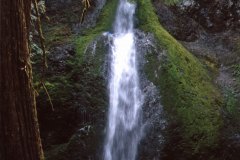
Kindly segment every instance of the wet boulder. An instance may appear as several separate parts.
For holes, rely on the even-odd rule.
[[[173,8],[177,9],[181,12],[183,12],[193,19],[206,29],[207,31],[212,32],[220,32],[227,29],[234,28],[238,28],[240,24],[240,2],[237,0],[184,0],[183,2],[175,7]]]

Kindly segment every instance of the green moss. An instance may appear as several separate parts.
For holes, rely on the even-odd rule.
[[[168,5],[173,5],[181,2],[183,0],[164,0],[164,3]]]
[[[73,90],[73,87],[70,80],[69,79],[66,75],[61,75],[56,76],[48,77],[46,81],[45,80],[45,85],[47,89],[53,103],[54,103],[54,107],[57,107],[61,105],[61,104],[65,104],[70,98],[71,100],[71,94]],[[41,84],[40,81],[35,81],[35,88],[39,95],[37,98],[37,101],[47,103],[45,104],[50,105],[49,101],[48,103],[48,98],[46,93]]]
[[[64,44],[72,41],[73,37],[72,36],[70,27],[68,25],[58,24],[48,24],[46,23],[42,26],[44,26],[43,30],[45,39],[45,43],[48,50],[51,46],[57,45]]]
[[[105,85],[104,81],[98,73],[100,69],[98,66],[100,66],[100,61],[103,60],[103,55],[104,51],[100,54],[96,54],[96,58],[89,61],[82,63],[83,54],[85,50],[89,43],[100,34],[104,31],[108,31],[111,26],[114,16],[115,9],[117,5],[118,0],[108,0],[101,14],[97,23],[96,27],[86,30],[83,34],[78,37],[74,37],[74,41],[76,45],[77,54],[62,63],[66,63],[66,71],[64,71],[60,74],[56,74],[52,73],[46,76],[46,86],[53,102],[54,108],[60,108],[66,106],[72,106],[72,101],[78,98],[82,100],[77,102],[84,106],[89,106],[91,111],[95,109],[104,105],[105,101],[104,97],[105,97]],[[60,24],[54,27],[55,24],[46,24],[44,30],[46,37],[46,41],[50,47],[53,47],[57,42],[68,43],[68,40],[63,38],[67,35],[63,32],[67,30],[68,26]],[[38,101],[43,103],[46,99],[46,94],[39,82],[40,76],[41,75],[37,74],[34,76],[36,89],[39,93]],[[73,35],[71,34],[68,36],[72,39]],[[97,50],[103,46],[98,45]]]
[[[135,3],[133,4],[137,3],[137,0],[127,0],[131,3]]]
[[[102,129],[90,126],[91,125],[85,125],[85,127],[91,127],[89,128],[83,132],[80,131],[70,137],[67,143],[60,144],[60,145],[52,145],[46,153],[46,160],[67,160],[80,159],[82,160],[89,159],[89,157],[93,157],[98,151],[98,147],[96,146],[102,145],[102,139],[99,138],[99,132],[103,130]]]
[[[89,72],[96,75],[100,75],[103,70],[103,67],[102,69],[105,59],[105,58],[108,52],[108,46],[107,46],[105,41],[107,40],[106,37],[101,37],[95,41],[95,53],[91,54],[89,54],[85,57],[85,61],[91,66]],[[86,53],[91,53],[91,51],[87,51]]]
[[[105,31],[109,31],[111,29],[112,25],[112,23],[114,20],[116,8],[117,8],[118,0],[107,0],[106,4],[101,13],[96,26],[93,28],[86,30],[83,34],[76,38],[75,42],[78,56],[78,62],[81,63],[83,59],[84,52],[87,46],[98,36],[103,32]]]
[[[222,123],[220,119],[218,108],[221,103],[219,99],[220,96],[217,90],[212,84],[211,79],[200,62],[179,43],[159,24],[158,18],[154,11],[154,9],[150,0],[139,0],[137,13],[139,20],[139,28],[147,32],[150,32],[154,34],[160,48],[167,51],[167,57],[165,61],[160,62],[157,55],[150,53],[147,57],[149,63],[146,64],[146,72],[150,80],[154,82],[160,89],[162,96],[162,100],[165,108],[180,125],[181,130],[180,134],[183,139],[182,144],[185,151],[191,154],[196,154],[208,148],[214,148],[218,142],[218,131]]]
[[[67,158],[66,156],[65,158],[65,153],[67,149],[68,143],[63,144],[54,146],[51,147],[53,148],[49,151],[45,153],[45,159],[48,160],[53,160],[51,159],[58,160],[66,160]]]

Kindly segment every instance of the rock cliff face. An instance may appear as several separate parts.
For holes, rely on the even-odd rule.
[[[181,3],[173,6],[167,6],[160,0],[139,0],[136,16],[136,43],[138,50],[139,68],[141,87],[145,95],[145,102],[143,108],[143,118],[146,123],[145,131],[146,135],[141,142],[138,159],[194,159],[205,160],[206,158],[218,160],[224,159],[237,160],[240,152],[240,120],[239,116],[240,94],[240,0],[185,0]],[[83,24],[79,24],[82,7],[81,1],[75,0],[46,0],[47,8],[47,14],[51,20],[44,20],[44,31],[49,52],[49,67],[46,73],[46,85],[53,100],[55,111],[50,110],[46,95],[42,89],[39,90],[38,105],[41,134],[47,160],[85,160],[101,159],[106,115],[108,108],[108,98],[107,93],[108,49],[112,39],[102,32],[111,31],[117,4],[117,0],[103,0],[91,1],[91,8],[87,14]],[[40,76],[38,66],[37,62],[35,69],[36,77]],[[151,1],[156,10],[155,14]]]
[[[229,30],[234,30],[239,33],[240,21],[240,2],[236,0],[185,0],[181,3],[177,5],[173,6],[168,6],[164,4],[161,0],[152,0],[155,6],[160,19],[161,24],[165,26],[168,31],[179,40],[188,41],[193,41],[199,38],[202,32],[212,33],[216,33],[223,32]]]
[[[62,46],[61,51],[59,53],[60,46],[55,49],[49,56],[49,63],[50,65],[48,79],[50,95],[52,95],[55,112],[42,107],[41,101],[43,101],[44,96],[41,94],[38,101],[40,121],[42,125],[42,135],[44,147],[46,151],[46,158],[50,160],[69,160],[96,159],[100,159],[101,155],[105,122],[105,115],[107,111],[107,98],[106,71],[105,62],[108,57],[108,39],[104,36],[100,36],[87,47],[85,54],[83,58],[82,64],[75,64],[74,59],[76,59],[76,53],[69,57],[66,50],[64,50],[66,46]],[[68,70],[65,69],[67,65]],[[99,52],[95,52],[96,49]]]
[[[188,15],[206,29],[211,32],[220,32],[231,28],[235,29],[239,29],[240,23],[239,18],[240,20],[240,2],[237,0],[184,0],[183,3],[182,3],[175,8],[176,10],[184,13]]]
[[[98,18],[103,7],[106,2],[106,0],[90,0],[90,7],[86,12],[83,20],[82,23],[80,22],[83,11],[84,5],[83,1],[75,0],[46,0],[47,15],[51,17],[51,21],[61,22],[64,24],[70,24],[73,32],[78,33],[83,32],[83,30],[88,29],[95,26],[97,22],[97,18]]]

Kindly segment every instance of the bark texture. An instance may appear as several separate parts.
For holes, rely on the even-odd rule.
[[[43,155],[38,125],[34,91],[32,84],[32,71],[30,61],[30,54],[28,40],[28,32],[30,20],[31,0],[0,0],[0,160],[38,160],[43,159]]]

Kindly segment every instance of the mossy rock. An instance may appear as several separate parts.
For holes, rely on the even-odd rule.
[[[108,31],[111,27],[118,1],[116,0],[108,0],[102,11],[95,27],[84,31],[83,34],[75,36],[75,47],[77,53],[67,59],[64,62],[67,69],[57,75],[50,73],[46,79],[46,85],[53,101],[55,111],[53,112],[48,108],[41,107],[42,103],[46,101],[47,97],[43,90],[39,91],[40,95],[38,98],[40,121],[50,125],[41,127],[44,142],[44,147],[46,155],[46,159],[51,160],[90,159],[96,155],[103,138],[101,132],[103,132],[105,121],[105,113],[107,109],[107,89],[104,75],[102,74],[104,61],[108,53],[107,40],[105,36],[101,36],[104,31]],[[94,131],[89,134],[79,138],[76,130],[85,125],[91,125]],[[96,44],[96,51],[94,54],[92,45]],[[95,144],[99,141],[99,145]]]
[[[82,63],[86,48],[88,46],[99,36],[104,32],[108,31],[112,29],[112,25],[113,21],[114,21],[116,8],[117,8],[118,0],[107,0],[107,1],[98,19],[96,26],[92,28],[86,30],[80,35],[76,37],[75,42],[78,57],[77,61],[78,59],[77,63]]]
[[[139,21],[138,27],[143,30],[154,34],[158,44],[158,47],[165,51],[167,56],[164,60],[159,59],[157,54],[148,53],[146,57],[149,62],[145,66],[145,71],[148,77],[160,90],[162,98],[162,102],[166,111],[169,113],[170,123],[177,127],[170,128],[169,132],[172,136],[179,137],[177,141],[170,143],[174,143],[175,147],[172,147],[171,151],[178,150],[179,154],[184,155],[191,158],[195,156],[204,154],[217,147],[219,139],[219,130],[222,124],[219,108],[222,103],[222,99],[217,88],[213,84],[212,80],[203,65],[166,31],[161,25],[158,20],[158,18],[154,11],[154,9],[150,0],[139,0],[138,5],[137,14]]]
[[[86,125],[86,126],[80,129],[71,137],[67,143],[64,143],[59,145],[55,145],[50,148],[46,153],[45,158],[46,156],[46,160],[74,160],[93,159],[99,159],[101,155],[98,155],[99,149],[99,148],[95,146],[101,146],[101,138],[99,138],[99,130],[96,129],[98,128],[93,128],[90,126]]]
[[[108,63],[109,44],[109,37],[106,35],[101,35],[97,37],[96,36],[95,40],[90,43],[86,49],[84,55],[83,59],[84,63],[88,63],[91,66],[89,72],[93,74],[105,76],[106,74],[107,67]]]

